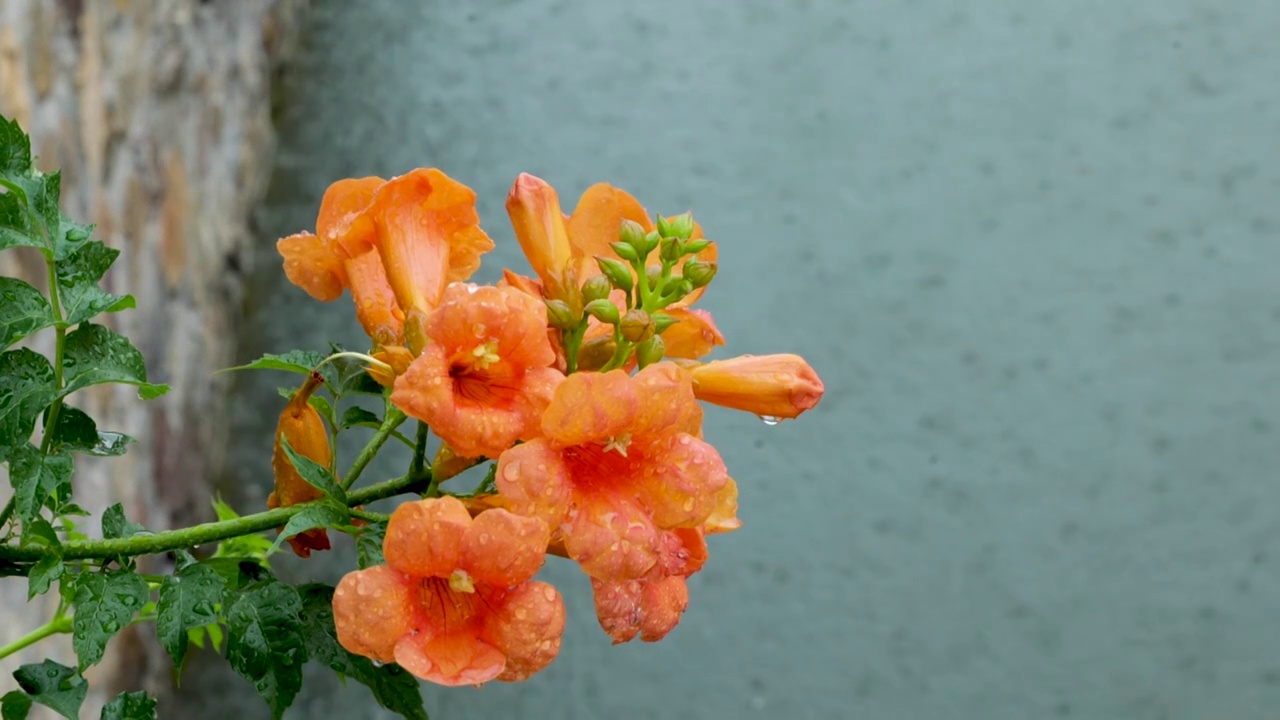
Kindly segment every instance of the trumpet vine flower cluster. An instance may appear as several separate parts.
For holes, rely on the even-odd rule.
[[[497,285],[468,282],[493,242],[480,226],[472,190],[435,169],[420,169],[390,180],[372,177],[335,182],[322,199],[315,229],[277,242],[288,278],[318,301],[333,301],[348,291],[370,340],[369,373],[389,391],[390,403],[441,439],[426,498],[401,504],[389,518],[382,548],[386,563],[348,573],[332,596],[337,639],[346,649],[377,661],[397,663],[420,678],[445,685],[524,680],[554,661],[565,622],[562,598],[552,586],[532,579],[550,553],[574,561],[591,580],[599,624],[615,643],[660,640],[676,626],[689,601],[688,578],[708,561],[707,536],[737,529],[737,487],[718,451],[702,437],[703,401],[752,413],[770,420],[794,418],[819,403],[823,382],[803,358],[788,353],[703,361],[724,339],[708,311],[696,306],[717,272],[718,249],[689,214],[654,218],[632,195],[604,183],[590,187],[567,216],[552,185],[526,173],[516,179],[505,205],[533,275],[506,270]],[[287,405],[277,430],[273,508],[314,500],[320,493],[298,475],[283,448],[326,466],[331,452],[324,426],[307,401],[320,380],[314,375]],[[453,494],[438,486],[460,471],[492,460],[493,476],[479,494]],[[329,548],[321,529],[289,538],[298,555]]]

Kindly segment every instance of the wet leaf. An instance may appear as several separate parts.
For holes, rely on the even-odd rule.
[[[141,354],[126,338],[101,325],[85,323],[67,336],[65,344],[64,367],[65,388],[61,394],[65,396],[81,388],[102,383],[120,383],[138,385],[140,398],[147,399],[157,397],[168,390],[168,385],[148,384],[145,363]]]
[[[299,615],[302,604],[296,589],[267,577],[240,590],[224,593],[224,604],[228,639],[226,656],[233,669],[252,683],[271,709],[274,718],[280,718],[296,696],[302,684],[302,667],[307,658]]]
[[[159,640],[171,656],[176,667],[180,666],[186,654],[189,630],[215,623],[218,619],[217,606],[220,602],[227,580],[213,568],[202,564],[194,564],[164,578],[160,588],[157,609],[156,631]]]
[[[36,702],[50,708],[69,720],[76,720],[88,689],[88,683],[73,669],[50,660],[41,663],[23,665],[12,674],[21,688],[25,692]]]
[[[103,572],[82,572],[76,581],[74,601],[75,611],[72,627],[72,642],[81,670],[97,663],[102,657],[109,640],[126,626],[147,601],[149,593],[146,581],[134,572],[123,570],[114,570]]]

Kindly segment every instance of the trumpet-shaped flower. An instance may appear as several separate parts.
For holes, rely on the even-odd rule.
[[[480,227],[475,207],[475,192],[436,169],[416,170],[388,181],[377,188],[367,206],[351,220],[345,233],[335,240],[348,257],[358,257],[376,248],[395,299],[405,316],[405,338],[412,352],[419,352],[425,343],[423,326],[429,313],[439,302],[448,283],[468,279],[480,265],[480,255],[493,249],[493,242]]]
[[[389,522],[383,548],[387,564],[349,573],[334,592],[333,607],[338,641],[348,650],[384,663],[394,661],[418,677],[442,685],[480,684],[491,680],[522,681],[550,664],[558,652],[564,625],[564,604],[553,586],[531,580],[544,560],[550,530],[538,519],[519,516],[502,509],[487,510],[473,518],[457,498],[445,497],[406,503],[397,508]]]
[[[671,363],[654,364],[632,377],[621,371],[573,374],[560,383],[541,420],[543,436],[503,452],[496,473],[496,484],[511,511],[542,519],[562,535],[566,552],[594,579],[612,581],[642,578],[658,563],[664,530],[699,527],[712,515],[729,478],[716,450],[700,439],[701,410],[693,396],[688,374]]]
[[[431,342],[396,381],[390,400],[408,414],[426,422],[460,457],[498,456],[518,439],[531,439],[540,433],[540,417],[562,375],[549,367],[556,359],[547,336],[545,304],[514,288],[454,283],[444,294],[443,302],[428,318],[423,329]]]
[[[759,356],[746,355],[696,366],[691,369],[694,394],[698,399],[715,404],[754,413],[760,416],[781,419],[795,418],[818,403],[824,392],[824,386],[819,376],[803,358],[793,354],[775,354]]]
[[[368,177],[357,179],[344,179],[330,185],[322,200],[316,223],[316,232],[291,235],[278,241],[277,248],[284,259],[284,269],[289,280],[316,299],[327,302],[340,296],[344,288],[351,292],[359,321],[376,345],[394,345],[402,342],[404,317],[392,291],[378,254],[374,252],[352,257],[346,253],[339,242],[372,201],[377,189],[386,182],[381,178]]]
[[[328,434],[320,415],[309,403],[309,398],[322,381],[318,375],[312,374],[286,406],[279,419],[273,449],[272,466],[275,483],[274,490],[268,497],[267,506],[271,509],[290,506],[319,499],[324,494],[301,477],[283,449],[283,440],[298,454],[324,466],[329,466],[332,457]],[[292,536],[287,540],[296,554],[308,558],[313,550],[328,550],[331,546],[326,531],[322,529],[312,529]]]

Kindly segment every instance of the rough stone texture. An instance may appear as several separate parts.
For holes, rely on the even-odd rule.
[[[211,374],[233,358],[231,311],[242,301],[249,216],[265,189],[273,144],[270,91],[275,64],[295,39],[303,0],[198,1],[194,0],[5,0],[0,5],[0,111],[28,129],[42,169],[62,168],[63,208],[76,219],[96,222],[97,236],[122,254],[104,283],[112,290],[136,295],[139,308],[105,320],[132,339],[146,356],[153,380],[172,384],[171,393],[146,405],[126,388],[99,387],[76,394],[70,402],[91,412],[102,426],[123,431],[141,439],[122,459],[78,462],[77,499],[90,510],[122,501],[130,518],[157,529],[208,519],[211,480],[224,462],[226,380]],[[152,691],[170,686],[169,660],[143,639],[126,636],[111,645],[112,654],[89,674],[98,698],[85,706],[84,717],[96,717],[101,694],[146,683]],[[25,582],[4,582],[0,640],[7,641],[42,622],[50,608],[25,604]],[[15,250],[0,256],[0,270],[44,286],[44,269],[37,254]],[[47,641],[0,663],[0,676],[7,677],[16,665],[51,655],[66,662],[71,656],[68,642]]]
[[[664,212],[693,207],[711,235],[723,241],[722,271],[705,299],[736,352],[800,351],[825,374],[829,396],[812,415],[774,427],[727,413],[710,413],[707,429],[742,487],[742,531],[713,539],[708,569],[694,578],[685,621],[661,644],[611,647],[592,616],[588,586],[574,568],[553,560],[546,574],[564,589],[570,615],[562,657],[525,685],[427,690],[432,717],[933,719],[1266,720],[1280,704],[1280,547],[1276,445],[1280,424],[1280,173],[1275,162],[1280,11],[1275,3],[1214,1],[1018,3],[655,0],[647,3],[318,3],[294,88],[263,240],[312,225],[323,188],[332,178],[437,164],[479,190],[483,222],[500,243],[482,277],[519,260],[501,205],[520,169],[547,176],[571,198],[596,179],[617,183]],[[320,305],[288,286],[273,259],[246,358],[256,352],[361,340],[349,304]],[[261,481],[277,399],[271,378],[239,389],[260,405],[239,411],[239,482]],[[365,689],[315,669],[295,718],[378,717]],[[268,716],[243,680],[229,680],[203,698],[247,697],[240,719]],[[336,553],[300,572],[336,576],[351,557]],[[401,470],[384,464],[369,469],[370,480]]]

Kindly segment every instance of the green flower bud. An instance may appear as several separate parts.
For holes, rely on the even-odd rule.
[[[613,324],[619,323],[619,312],[617,308],[613,303],[606,299],[598,299],[588,302],[584,308],[585,312],[604,323]]]
[[[645,236],[645,249],[641,256],[645,257],[655,249],[658,247],[662,236],[656,230],[649,233]]]
[[[592,301],[608,297],[612,287],[610,281],[603,275],[595,275],[587,280],[582,287],[582,292],[583,300],[588,303]]]
[[[598,370],[611,360],[616,350],[616,345],[612,338],[602,337],[584,342],[578,353],[578,371],[591,371]]]
[[[717,273],[718,269],[717,264],[694,260],[688,260],[683,267],[683,278],[691,283],[692,288],[700,288],[709,284]]]
[[[662,238],[660,245],[660,256],[663,261],[672,264],[676,263],[684,254],[682,243],[678,239],[672,238]]]
[[[623,242],[615,242],[610,244],[615,253],[622,259],[630,261],[635,261],[638,257],[636,250],[630,244]]]
[[[657,289],[662,279],[662,267],[659,265],[651,265],[646,268],[646,274],[649,286],[651,288]]]
[[[651,314],[655,324],[655,332],[660,335],[667,329],[680,321],[666,313],[656,312]]]
[[[691,213],[682,213],[682,214],[666,218],[659,216],[656,224],[661,237],[676,238],[687,240],[692,234],[694,227],[694,221]]]
[[[711,245],[711,241],[704,238],[696,239],[685,244],[685,254],[693,255],[701,252]]]
[[[642,369],[649,365],[661,360],[665,353],[665,342],[658,334],[654,336],[638,345],[635,350],[639,368]]]
[[[646,235],[642,225],[632,220],[622,219],[619,236],[621,242],[625,243],[631,247],[636,251],[638,257],[642,257],[648,254]]]
[[[625,264],[618,260],[596,256],[596,261],[603,274],[613,286],[627,291],[632,287],[633,277],[631,269]]]
[[[627,312],[622,318],[619,324],[619,329],[623,338],[634,343],[642,343],[655,336],[656,324],[646,311],[634,309]]]
[[[567,330],[576,327],[580,318],[574,314],[568,304],[561,300],[554,299],[546,301],[548,323],[551,327],[562,330]]]
[[[662,297],[662,301],[666,304],[674,303],[691,293],[694,288],[691,282],[686,279],[677,279],[673,278],[668,284]]]

